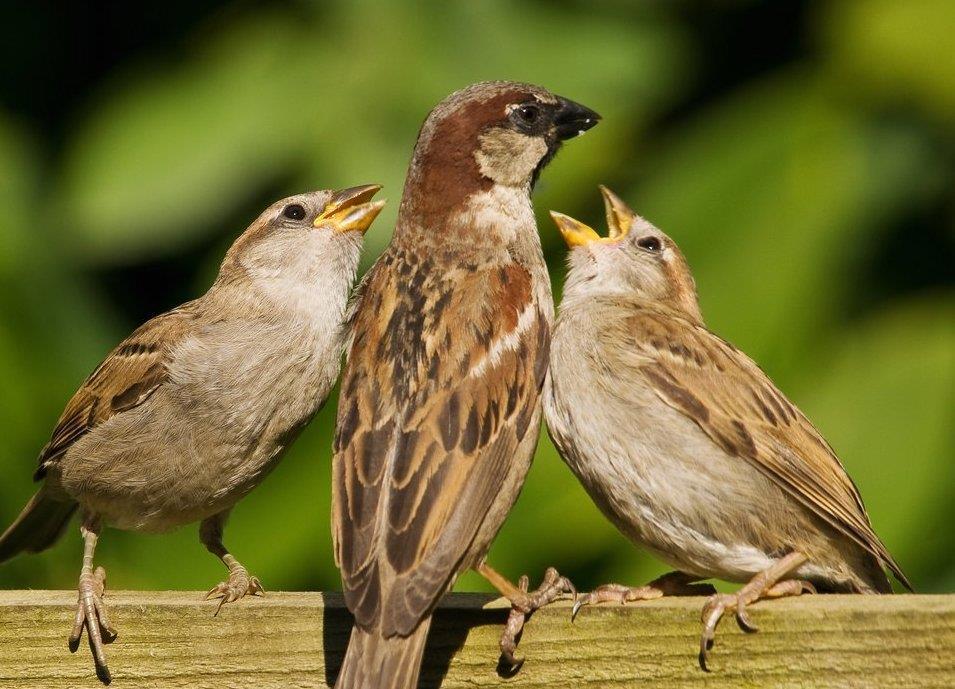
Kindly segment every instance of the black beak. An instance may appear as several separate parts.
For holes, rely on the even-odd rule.
[[[585,132],[597,124],[601,118],[598,113],[580,104],[558,96],[559,106],[554,118],[555,130],[557,139],[562,141],[573,138]]]

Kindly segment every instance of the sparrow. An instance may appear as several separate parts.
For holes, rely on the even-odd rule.
[[[162,532],[199,520],[200,541],[229,568],[228,579],[212,589],[206,598],[219,598],[218,606],[263,591],[260,582],[223,546],[223,527],[231,508],[263,480],[325,400],[338,375],[345,338],[344,320],[365,232],[385,203],[369,201],[381,187],[368,185],[337,191],[318,191],[285,198],[266,209],[230,247],[212,287],[202,296],[148,321],[120,343],[90,375],[68,403],[40,457],[34,479],[44,483],[0,539],[0,563],[21,552],[40,552],[59,539],[73,513],[79,509],[84,546],[77,611],[68,646],[75,653],[85,627],[98,678],[107,685],[111,679],[103,647],[117,637],[104,603],[105,570],[93,566],[94,552],[103,525],[131,531]]]
[[[683,254],[673,240],[637,214],[610,190],[602,187],[609,232],[607,238],[567,215],[551,213],[570,250],[566,283],[554,332],[544,406],[550,436],[564,459],[601,510],[621,532],[677,570],[637,589],[611,583],[579,598],[574,607],[606,601],[648,600],[665,595],[711,594],[704,607],[699,662],[704,671],[720,617],[731,611],[744,632],[756,631],[746,609],[757,600],[817,592],[890,593],[885,567],[907,588],[912,587],[871,526],[861,496],[832,449],[806,417],[747,355],[706,328],[698,303],[695,283]],[[745,584],[736,594],[717,594],[710,585],[694,583],[710,577]]]
[[[513,613],[501,645],[512,664],[515,636],[528,612],[562,594],[570,583],[550,569],[541,588],[528,594],[485,563],[486,551],[515,501],[530,466],[539,435],[542,388],[547,366],[553,302],[530,197],[533,184],[564,141],[594,126],[600,117],[592,110],[533,85],[487,81],[454,93],[434,108],[420,130],[403,193],[393,239],[359,286],[351,346],[342,377],[333,460],[333,538],[346,604],[356,619],[336,687],[352,689],[414,688],[433,609],[461,571],[474,567],[513,603]]]

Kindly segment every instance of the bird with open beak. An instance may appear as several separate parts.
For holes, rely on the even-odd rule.
[[[347,605],[356,620],[336,686],[343,689],[406,689],[416,685],[433,609],[461,571],[473,567],[510,599],[514,608],[501,647],[512,664],[515,639],[526,613],[568,591],[568,582],[551,569],[535,593],[513,584],[485,564],[486,552],[520,491],[538,440],[543,389],[554,306],[530,197],[535,180],[563,142],[594,126],[600,117],[589,109],[533,85],[489,81],[452,94],[431,112],[420,131],[404,190],[393,240],[360,286],[352,343],[343,375],[333,467],[333,537]]]
[[[319,191],[286,198],[265,210],[229,249],[214,284],[203,296],[147,321],[114,349],[71,398],[40,458],[35,478],[44,484],[0,539],[0,563],[20,552],[37,552],[52,546],[78,508],[84,545],[77,611],[68,646],[75,652],[85,627],[99,679],[108,684],[111,678],[102,646],[117,637],[104,604],[105,570],[93,567],[94,550],[103,525],[130,531],[161,532],[201,519],[200,540],[229,570],[228,579],[208,592],[222,604],[262,591],[261,585],[222,544],[223,527],[230,509],[274,468],[287,447],[324,402],[338,375],[344,342],[345,312],[360,257],[363,235],[385,203],[370,200],[381,187],[369,185],[337,191]]]
[[[733,612],[743,631],[756,631],[746,607],[758,600],[823,591],[886,593],[891,590],[884,568],[889,568],[906,587],[909,583],[872,528],[859,493],[831,448],[812,425],[749,357],[707,329],[700,313],[693,276],[677,244],[603,187],[609,231],[607,238],[566,215],[551,213],[570,248],[569,270],[555,328],[544,408],[549,431],[560,453],[605,515],[627,536],[678,570],[637,589],[610,583],[578,599],[573,612],[589,602],[646,600],[666,595],[712,594],[704,608],[699,663],[704,670],[716,627],[724,612]],[[694,582],[713,577],[746,584],[735,594],[716,594],[712,587]]]

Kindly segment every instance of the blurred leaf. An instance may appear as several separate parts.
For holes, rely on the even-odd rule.
[[[194,237],[199,228],[218,220],[240,198],[265,180],[276,178],[302,156],[303,140],[323,99],[322,63],[306,28],[287,17],[260,15],[219,30],[200,34],[194,53],[179,67],[151,73],[132,72],[114,83],[112,97],[103,97],[76,137],[64,174],[64,207],[70,210],[71,224],[66,228],[85,257],[94,261],[126,260],[148,253],[169,251]]]
[[[572,17],[566,8],[498,0],[486,3],[444,4],[425,21],[402,4],[356,3],[340,14],[339,42],[359,49],[336,52],[339,79],[322,104],[329,112],[348,113],[347,137],[329,136],[329,129],[340,126],[337,122],[313,128],[314,162],[302,184],[350,184],[356,180],[382,182],[389,205],[366,240],[368,262],[381,251],[390,238],[417,131],[430,109],[449,93],[481,80],[508,79],[538,83],[560,94],[594,107],[607,119],[582,142],[570,142],[542,177],[536,202],[540,207],[587,193],[590,179],[607,175],[616,162],[612,153],[630,133],[643,127],[651,115],[678,97],[688,85],[690,70],[684,36],[672,25],[659,18],[626,25],[588,17]],[[571,20],[575,23],[573,46],[556,39]],[[519,53],[519,61],[510,49],[488,50],[488,46],[513,46]],[[598,50],[578,50],[574,46],[599,46]]]
[[[672,134],[655,155],[646,155],[643,168],[647,178],[630,197],[636,210],[674,238],[685,252],[696,277],[703,311],[709,324],[773,370],[776,362],[790,360],[830,323],[853,284],[846,270],[877,236],[870,228],[884,226],[886,215],[907,204],[913,186],[921,182],[920,169],[933,169],[931,151],[906,134],[873,130],[852,114],[826,101],[815,82],[796,72],[749,89],[707,112]]]
[[[952,58],[952,28],[955,24],[955,4],[948,0],[909,0],[903,3],[892,0],[853,0],[826,4],[818,22],[819,31],[830,58],[836,84],[841,91],[860,92],[879,102],[888,103],[911,100],[927,113],[931,114],[950,125],[955,125],[955,62]]]
[[[337,187],[383,180],[394,203],[380,224],[392,224],[403,175],[422,116],[445,93],[484,78],[545,78],[564,59],[565,47],[552,40],[553,32],[567,21],[566,13],[543,9],[533,15],[542,32],[522,35],[521,23],[481,21],[490,4],[481,7],[452,6],[432,18],[444,27],[419,22],[404,8],[342,6],[318,21],[277,14],[248,17],[214,33],[202,32],[200,43],[179,67],[114,82],[112,97],[103,97],[78,135],[65,172],[65,202],[78,248],[92,261],[120,261],[177,247],[222,217],[232,200],[310,160],[314,162],[303,187]],[[638,28],[640,40],[605,22],[585,20],[577,23],[581,37],[606,47],[588,58],[584,53],[562,72],[562,86],[604,95],[603,100],[653,104],[679,84],[675,37],[661,25]],[[507,53],[488,61],[486,45],[521,44],[526,56],[520,74],[512,74]],[[528,8],[499,0],[496,11],[532,17]],[[380,248],[384,235],[371,235],[371,253]],[[654,77],[658,69],[674,76],[664,83]],[[463,34],[456,29],[466,25],[479,30]],[[417,33],[422,40],[408,42]]]
[[[929,295],[918,301],[898,304],[862,323],[829,338],[826,346],[819,347],[795,398],[832,444],[863,495],[874,527],[907,572],[921,572],[943,553],[955,553],[955,538],[949,529],[952,502],[955,497],[955,433],[955,301],[949,296]],[[919,591],[937,590],[930,574],[913,580]]]
[[[36,210],[34,203],[37,198],[37,163],[35,153],[26,134],[9,119],[4,113],[0,111],[0,211],[0,275],[11,275],[23,259],[28,245],[31,225],[37,222],[36,216],[31,212]]]

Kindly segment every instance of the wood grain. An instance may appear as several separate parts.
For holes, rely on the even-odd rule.
[[[455,594],[445,599],[433,625],[422,678],[422,687],[541,687],[776,688],[955,688],[955,596],[812,596],[760,603],[752,608],[752,619],[761,626],[759,634],[743,635],[731,619],[721,624],[711,662],[714,672],[705,674],[695,665],[702,598],[676,598],[629,605],[586,608],[572,625],[566,601],[537,612],[527,625],[519,650],[528,660],[517,676],[505,680],[497,672],[499,632],[507,610],[503,601],[476,594]],[[108,592],[107,602],[120,638],[107,649],[115,687],[188,687],[197,689],[299,687],[326,687],[337,671],[352,622],[338,594],[276,593],[226,606],[214,619],[214,605],[189,592]],[[59,591],[0,591],[0,688],[99,687],[85,643],[74,656],[65,646],[74,612],[75,592]]]

